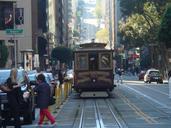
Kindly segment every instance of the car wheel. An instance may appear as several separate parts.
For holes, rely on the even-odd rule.
[[[163,84],[163,81],[158,82],[161,84]]]
[[[35,109],[32,109],[32,104],[33,106],[32,101],[31,102],[30,100],[29,105],[26,111],[27,111],[24,116],[24,123],[27,124],[32,124],[32,122],[35,118]]]
[[[24,124],[32,124],[32,113],[28,113],[28,114],[24,116]]]
[[[31,112],[33,111],[29,109],[28,112],[25,113],[24,118],[24,124],[32,124],[33,118],[34,120],[33,116],[34,114],[33,113],[35,112]]]

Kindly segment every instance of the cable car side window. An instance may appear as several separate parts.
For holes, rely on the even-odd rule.
[[[74,56],[76,56],[76,69],[79,70],[88,70],[88,54],[86,53],[78,53]]]
[[[99,65],[100,69],[111,69],[112,67],[112,60],[111,62],[112,58],[110,57],[112,57],[110,53],[99,53]]]

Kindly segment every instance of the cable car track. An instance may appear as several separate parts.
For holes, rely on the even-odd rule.
[[[122,123],[119,121],[122,121],[118,119],[118,115],[116,115],[116,111],[112,104],[111,104],[109,99],[84,99],[83,102],[80,114],[79,127],[77,128],[88,128],[92,127],[97,128],[125,128],[126,125],[123,125],[123,120]]]

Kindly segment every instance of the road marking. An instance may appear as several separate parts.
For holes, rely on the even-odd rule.
[[[162,94],[168,96],[170,95],[166,93],[153,88],[151,88],[147,86],[144,86],[142,85],[143,87],[153,90],[154,91],[161,93]],[[137,85],[141,85],[141,84],[137,84]],[[127,84],[127,85],[130,85],[130,84]],[[136,85],[136,84],[135,85]]]
[[[151,97],[144,94],[139,91],[127,86],[123,85],[125,87],[131,90],[144,97],[152,101],[161,106],[165,108],[169,109],[171,108],[166,105],[158,101]]]
[[[146,114],[139,108],[127,98],[123,95],[119,94],[118,94],[123,100],[126,104],[128,104],[131,109],[132,107],[132,111],[133,109],[135,113],[139,116],[143,118],[147,123],[152,124],[157,124],[158,122],[152,117]]]

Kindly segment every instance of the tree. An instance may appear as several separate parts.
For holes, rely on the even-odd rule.
[[[0,41],[0,60],[1,64],[0,62],[0,68],[6,67],[5,66],[7,61],[8,55],[8,50],[4,42]]]
[[[73,32],[73,37],[80,37],[80,32],[79,34],[78,30],[74,29]]]
[[[58,60],[61,62],[59,63],[63,63],[70,64],[72,62],[73,58],[73,53],[71,49],[69,48],[65,48],[67,47],[59,46],[61,47],[57,47],[53,49],[51,55],[52,59],[56,61]]]
[[[155,4],[152,2],[145,2],[143,8],[143,13],[136,13],[132,14],[125,19],[127,20],[124,20],[120,21],[119,26],[119,30],[125,38],[129,38],[130,42],[130,46],[137,47],[137,46],[141,47],[142,46],[146,43],[146,44],[151,43],[156,43],[157,41],[157,33],[160,21],[160,16],[158,12],[157,11]]]
[[[144,3],[149,2],[151,3],[152,2],[154,3],[157,9],[157,12],[161,15],[162,15],[164,10],[165,10],[165,7],[166,3],[170,2],[170,0],[120,0],[120,1],[122,16],[125,17],[129,16],[135,13],[139,13],[139,14],[143,13],[143,7]]]
[[[98,2],[97,2],[95,10],[95,13],[98,19],[101,19],[102,17],[102,11],[101,4]]]
[[[125,45],[129,46],[134,47],[145,45],[151,43],[156,43],[158,42],[157,38],[157,34],[159,27],[161,18],[161,14],[162,16],[166,3],[170,0],[163,0],[165,1],[157,0],[130,0],[132,1],[125,0],[121,0],[120,4],[121,8],[122,19],[120,20],[119,29],[120,34],[121,38],[121,43],[128,43]]]
[[[164,65],[167,65],[164,67],[171,69],[171,67],[169,63],[168,62],[168,57],[169,59],[168,55],[167,48],[171,48],[171,29],[170,31],[171,25],[171,4],[168,4],[167,8],[166,8],[165,12],[161,21],[160,30],[159,28],[158,38],[160,43],[160,47],[162,48],[161,52],[162,56],[162,58],[164,61]]]
[[[102,5],[101,0],[98,0],[96,1],[95,14],[98,20],[98,28],[100,25],[100,21],[102,18],[104,14],[103,15],[102,7],[103,9]]]
[[[168,4],[167,8],[162,19],[158,35],[158,38],[160,42],[164,42],[167,48],[171,48],[171,28],[170,30],[171,26],[171,4]]]
[[[132,1],[125,0],[121,0],[121,4],[122,19],[120,20],[119,27],[120,42],[124,44],[127,49],[131,47],[140,47],[144,46],[149,48],[151,52],[149,54],[151,57],[151,66],[157,65],[158,63],[158,58],[159,52],[160,54],[163,49],[160,48],[162,47],[152,47],[155,46],[159,46],[159,44],[157,34],[159,29],[161,17],[163,13],[164,8],[166,4],[169,0],[163,0],[165,1],[157,0],[130,0]]]
[[[107,29],[105,28],[100,30],[96,33],[96,39],[100,41],[101,42],[108,42],[109,37],[109,33]]]

